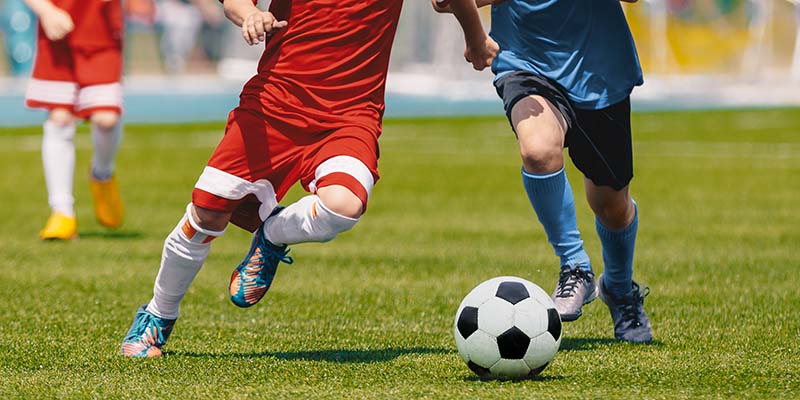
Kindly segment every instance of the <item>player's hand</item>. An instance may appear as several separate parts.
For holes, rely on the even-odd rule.
[[[468,44],[464,54],[467,61],[471,63],[474,69],[480,71],[491,65],[499,50],[499,45],[490,37],[486,35],[484,42],[480,43],[475,46]]]
[[[45,10],[40,16],[41,25],[47,38],[52,41],[57,41],[62,39],[74,29],[74,24],[70,15],[66,11],[54,6]]]
[[[269,12],[259,10],[248,15],[245,18],[242,24],[242,34],[245,41],[250,45],[255,45],[265,41],[268,35],[272,34],[276,30],[285,28],[289,23],[286,21],[279,21]]]

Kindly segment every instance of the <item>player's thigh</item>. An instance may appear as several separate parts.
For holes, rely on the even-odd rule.
[[[71,50],[65,41],[52,42],[41,36],[37,41],[37,51],[31,78],[28,83],[26,94],[26,106],[34,108],[44,108],[52,111],[58,109],[74,112],[78,89],[75,76]]]
[[[633,177],[633,163],[629,97],[622,101],[605,108],[597,110],[576,110],[576,124],[568,133],[566,140],[570,156],[577,168],[596,186],[606,186],[618,191],[627,186]]]
[[[530,95],[518,101],[512,109],[510,115],[512,125],[517,135],[521,154],[543,157],[554,154],[561,154],[564,146],[564,140],[567,130],[567,123],[563,114],[551,101],[540,95]]]
[[[301,183],[306,189],[320,196],[324,204],[336,212],[353,217],[360,215],[366,209],[370,193],[379,177],[378,168],[378,147],[377,134],[362,128],[346,127],[333,132],[316,146],[310,148],[309,161],[304,167]]]
[[[563,154],[564,138],[574,116],[571,105],[565,93],[556,83],[542,76],[526,71],[514,71],[500,76],[494,83],[498,94],[503,101],[507,117],[518,138],[520,152],[526,171],[534,173],[543,173],[552,172],[563,167]]]
[[[234,224],[249,229],[265,220],[291,185],[299,179],[297,168],[301,154],[286,136],[275,130],[259,113],[237,108],[230,113],[224,136],[214,151],[196,184],[192,194],[193,203],[200,207],[210,210],[234,214]]]
[[[76,80],[80,88],[78,94],[76,106],[76,112],[80,117],[88,118],[99,111],[121,114],[122,110],[122,92],[121,77],[123,64],[121,49],[117,48],[107,48],[107,49],[87,51],[79,50],[74,51],[74,59]]]

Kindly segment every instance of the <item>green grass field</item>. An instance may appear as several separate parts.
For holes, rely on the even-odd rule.
[[[257,307],[241,310],[229,303],[226,292],[230,271],[247,249],[250,236],[234,227],[214,243],[212,254],[184,300],[181,317],[160,360],[127,360],[118,355],[118,347],[137,307],[149,300],[164,238],[181,216],[196,179],[222,132],[223,124],[128,127],[118,167],[128,214],[123,230],[106,232],[93,219],[85,173],[91,153],[86,130],[78,137],[77,209],[81,238],[73,243],[42,243],[36,236],[48,213],[40,162],[38,128],[0,131],[2,205],[0,215],[0,399],[17,398],[477,398],[767,398],[800,398],[800,260],[800,109],[638,114],[634,116],[636,172],[632,190],[641,210],[635,277],[653,289],[646,301],[657,341],[649,346],[615,343],[608,309],[599,301],[588,305],[581,320],[566,325],[561,350],[540,379],[516,382],[479,381],[456,354],[452,333],[453,316],[462,297],[479,282],[498,275],[519,275],[552,291],[559,268],[522,190],[515,141],[504,119],[387,120],[382,141],[381,178],[360,226],[327,244],[306,244],[293,247],[294,265],[282,267],[268,296]],[[569,168],[587,249],[601,271],[600,249],[577,170]],[[303,195],[295,189],[284,202]]]

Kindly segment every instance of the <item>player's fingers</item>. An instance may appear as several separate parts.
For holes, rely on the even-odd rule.
[[[288,26],[288,22],[286,21],[281,21],[275,20],[273,23],[273,29],[282,29]]]
[[[249,24],[250,26],[249,21],[246,21],[242,26],[242,34],[244,39],[247,44],[252,45],[253,45],[252,39],[250,33]]]
[[[263,15],[259,14],[255,19],[254,23],[255,33],[254,37],[260,42],[264,40],[265,36],[265,32],[267,32],[266,27],[269,18],[265,18]],[[271,22],[269,22],[269,23],[271,27]]]
[[[271,33],[273,29],[274,19],[272,18],[266,18],[263,23],[262,26],[263,29],[266,34],[270,34]]]
[[[252,19],[248,25],[248,31],[250,38],[250,44],[253,45],[258,43],[258,29],[259,21]]]
[[[64,27],[57,26],[51,31],[54,38],[53,40],[60,40],[64,38],[68,32]]]
[[[73,31],[75,26],[73,21],[71,18],[67,18],[65,25],[65,30],[66,28],[67,33]]]
[[[259,17],[255,18],[252,26],[251,35],[252,40],[254,44],[258,44],[259,42],[263,40],[264,30],[263,23],[263,19]]]

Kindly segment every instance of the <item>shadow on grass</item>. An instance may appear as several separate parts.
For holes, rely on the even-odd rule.
[[[447,354],[456,352],[451,349],[419,347],[412,348],[395,348],[375,350],[354,350],[340,349],[313,351],[283,352],[241,353],[226,353],[220,354],[185,352],[166,352],[165,354],[176,356],[218,358],[273,358],[292,361],[321,361],[341,363],[373,363],[390,361],[400,356],[410,354]]]
[[[562,380],[564,377],[560,375],[540,375],[529,377],[514,379],[482,378],[474,375],[464,378],[464,381],[481,382],[498,382],[502,383],[506,382],[510,383],[525,382],[542,382],[555,381]]]
[[[559,351],[578,351],[593,350],[602,347],[617,345],[622,346],[662,346],[663,342],[656,340],[646,343],[629,343],[610,338],[580,338],[566,337],[562,339]]]
[[[94,239],[98,238],[102,239],[123,240],[139,239],[144,236],[141,232],[133,231],[119,231],[110,230],[106,231],[97,231],[79,232],[79,238],[86,239]]]

